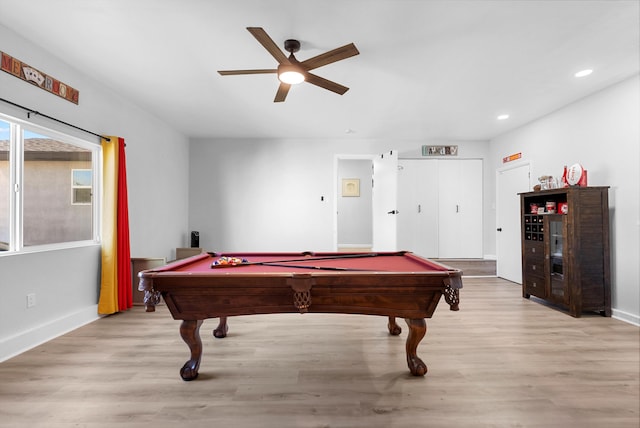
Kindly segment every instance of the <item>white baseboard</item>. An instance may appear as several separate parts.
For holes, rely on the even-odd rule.
[[[372,244],[370,243],[364,243],[362,244],[338,244],[338,249],[341,250],[353,250],[357,249],[360,250],[367,249],[371,250]]]
[[[615,309],[612,309],[612,318],[614,318],[631,324],[640,327],[640,316]]]
[[[99,319],[97,304],[75,312],[64,317],[19,333],[0,341],[0,363],[24,352],[36,347],[46,342]]]

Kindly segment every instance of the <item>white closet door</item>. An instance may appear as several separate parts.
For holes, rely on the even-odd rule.
[[[483,206],[482,177],[482,160],[470,160],[439,160],[438,167],[439,197],[438,217],[439,229],[439,258],[483,258],[482,243]]]
[[[437,160],[417,160],[403,160],[399,162],[398,185],[398,249],[411,251],[423,257],[434,258],[438,257],[438,165]]]
[[[406,250],[415,252],[415,236],[421,234],[418,224],[418,216],[416,207],[417,203],[419,187],[417,184],[417,174],[419,167],[414,160],[399,160],[398,167],[398,209],[399,213],[397,216],[397,244],[399,250]]]

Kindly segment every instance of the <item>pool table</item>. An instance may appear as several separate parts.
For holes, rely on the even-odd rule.
[[[181,320],[180,333],[192,355],[179,372],[183,380],[192,380],[197,377],[202,353],[202,344],[199,331],[204,319],[219,318],[219,323],[213,333],[216,338],[224,338],[228,331],[227,317],[241,315],[283,313],[330,313],[376,315],[388,317],[387,327],[391,335],[400,335],[401,329],[396,323],[396,317],[404,317],[409,329],[406,345],[407,364],[412,375],[423,376],[427,371],[427,366],[417,355],[417,347],[427,331],[425,319],[432,316],[442,295],[452,310],[458,310],[459,290],[462,286],[462,272],[405,251],[397,252],[377,252],[336,253],[324,252],[285,253],[205,253],[139,273],[139,290],[145,292],[144,302],[147,311],[154,311],[162,296],[174,319]]]

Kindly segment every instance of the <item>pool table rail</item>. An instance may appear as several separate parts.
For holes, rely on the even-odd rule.
[[[205,274],[168,274],[161,272],[153,273],[145,271],[140,273],[140,290],[145,292],[145,304],[147,311],[154,311],[161,294],[175,319],[202,319],[223,316],[300,312],[327,313],[342,313],[370,315],[396,316],[406,318],[431,317],[442,294],[452,310],[459,310],[459,290],[462,284],[459,276],[445,276],[441,274],[436,277],[423,273],[390,274],[385,272],[362,273],[352,278],[347,278],[348,274],[336,275],[288,274],[264,276],[257,274],[220,275],[215,277]]]

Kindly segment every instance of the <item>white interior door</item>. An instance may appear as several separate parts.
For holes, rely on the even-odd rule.
[[[483,190],[483,167],[482,160],[478,159],[470,159],[468,160],[461,160],[460,173],[460,205],[458,210],[460,238],[460,246],[458,250],[459,257],[466,258],[483,258]]]
[[[393,150],[384,153],[376,157],[373,161],[373,181],[372,196],[373,224],[373,251],[397,251],[397,217],[398,213],[397,202],[398,166],[397,152]]]
[[[397,217],[397,247],[402,250],[406,250],[415,252],[415,235],[419,234],[418,216],[416,207],[418,196],[419,186],[416,185],[418,168],[413,167],[414,160],[400,160],[398,163],[398,183],[397,204],[399,213]]]
[[[496,268],[497,276],[516,283],[522,284],[521,236],[520,211],[520,198],[518,193],[530,191],[530,165],[526,163],[497,171],[496,182]]]
[[[463,160],[438,160],[439,199],[438,214],[439,232],[438,248],[439,258],[483,258],[483,244],[482,235],[483,215],[482,160],[476,159],[467,159]]]
[[[411,251],[421,256],[429,258],[438,258],[438,252],[438,161],[433,159],[407,159],[398,161],[398,197],[397,234],[398,249]]]

